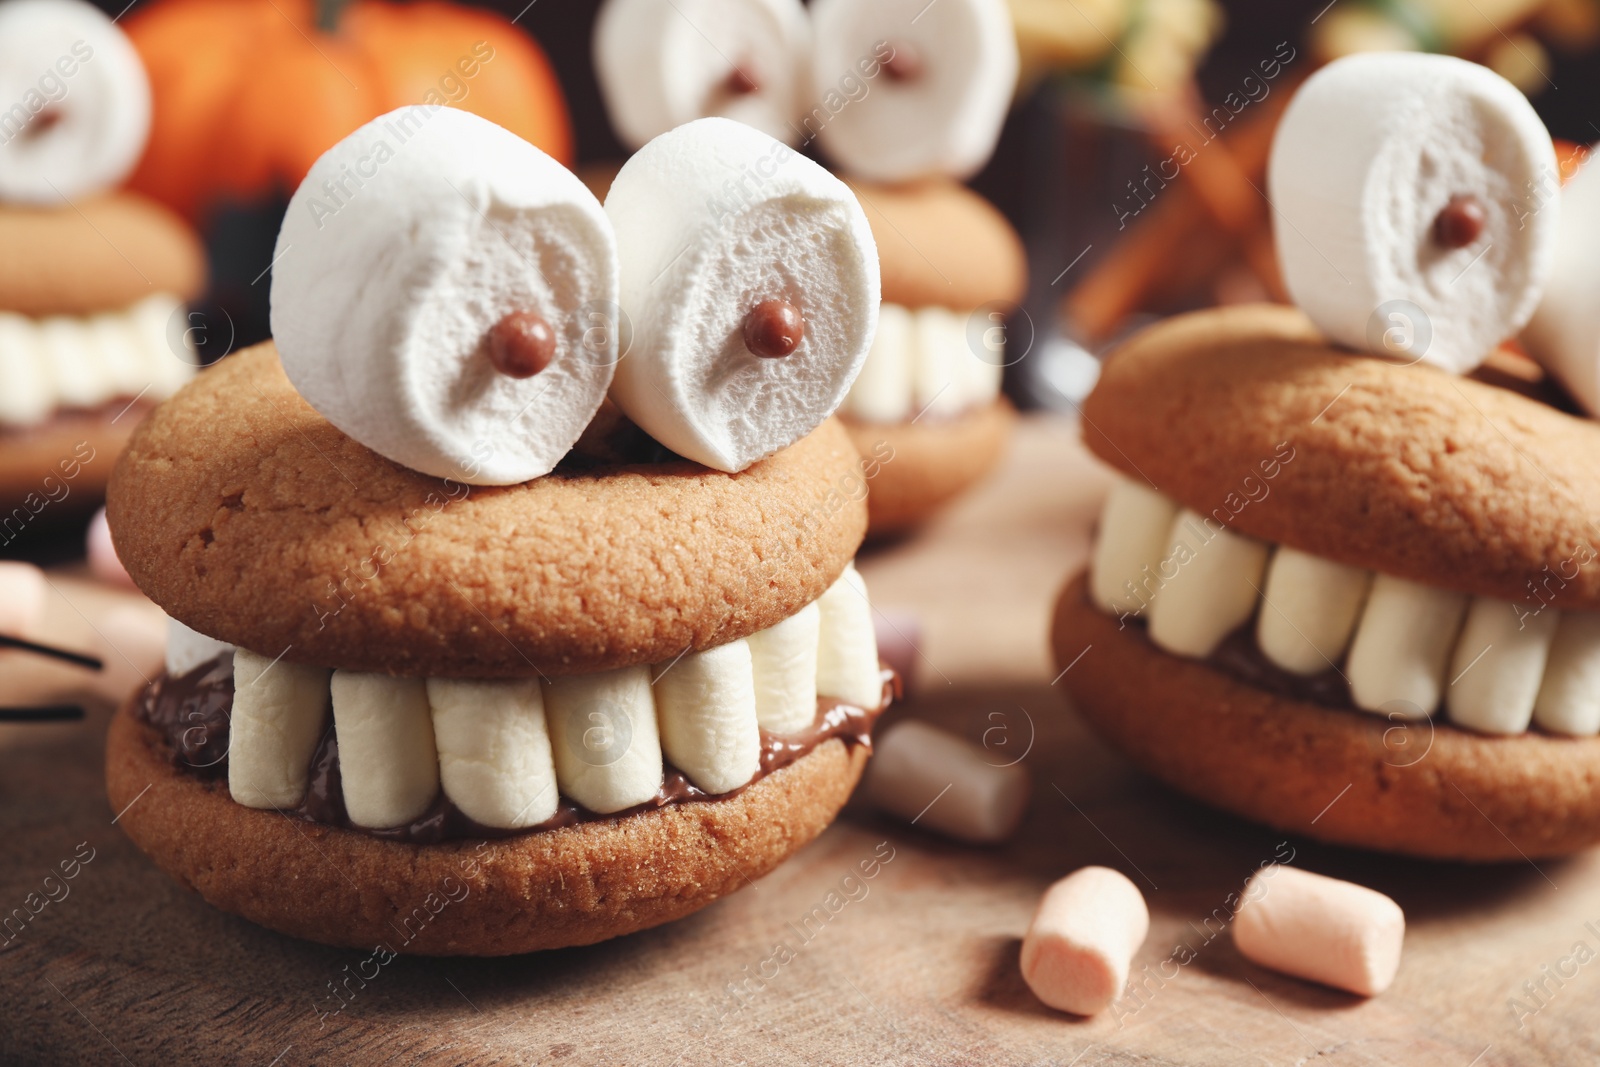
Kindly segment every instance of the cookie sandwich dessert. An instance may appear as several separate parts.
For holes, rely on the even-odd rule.
[[[83,0],[4,0],[0,5],[0,245],[6,252],[0,259],[0,551],[37,527],[86,518],[100,502],[116,456],[143,414],[192,376],[195,362],[183,308],[205,285],[205,264],[198,240],[186,224],[149,200],[115,189],[137,162],[148,134],[150,94],[145,72],[129,41],[107,16]]]
[[[845,178],[865,209],[881,258],[883,305],[873,349],[839,414],[868,464],[870,531],[885,535],[914,527],[984,476],[999,461],[1015,415],[1000,391],[1003,367],[1021,354],[1006,352],[1006,322],[1026,293],[1026,262],[1021,240],[997,209],[960,183],[990,159],[1015,88],[1019,57],[1005,0],[959,0],[930,6],[917,0],[819,0],[807,9],[797,0],[606,0],[593,40],[595,65],[613,126],[629,148],[697,116],[721,115],[749,123],[803,152],[819,148]]]
[[[769,137],[731,120],[702,119],[651,141],[621,171],[603,207],[568,170],[504,129],[460,110],[403,108],[362,128],[321,157],[290,203],[271,290],[275,341],[227,357],[154,412],[117,468],[107,507],[117,550],[137,584],[175,619],[165,675],[132,696],[113,720],[107,756],[108,795],[117,807],[150,790],[118,823],[161,868],[220,908],[299,938],[423,954],[495,955],[590,943],[682,917],[760,876],[821,832],[844,803],[868,758],[871,727],[893,688],[878,659],[866,590],[851,561],[866,528],[859,457],[831,418],[870,347],[880,285],[870,229],[850,192],[818,166],[790,153],[746,200],[714,215],[716,191],[773,151]]]
[[[1376,53],[1339,60],[1311,77],[1288,107],[1272,150],[1268,190],[1279,211],[1276,246],[1296,307],[1244,306],[1185,315],[1146,329],[1113,354],[1083,410],[1086,445],[1118,474],[1101,517],[1091,565],[1061,593],[1052,638],[1063,682],[1081,713],[1113,746],[1170,786],[1233,813],[1323,841],[1436,858],[1489,861],[1560,855],[1600,840],[1600,573],[1594,517],[1600,425],[1541,398],[1549,395],[1483,361],[1528,321],[1546,284],[1563,219],[1555,191],[1556,160],[1548,133],[1520,93],[1488,70],[1450,57]]]

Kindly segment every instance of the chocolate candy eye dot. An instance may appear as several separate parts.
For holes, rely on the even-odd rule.
[[[724,88],[728,93],[739,96],[749,95],[758,92],[762,87],[761,83],[752,72],[748,63],[742,63],[733,67],[724,83]]]
[[[1465,247],[1473,242],[1480,236],[1487,220],[1485,209],[1481,200],[1473,194],[1457,194],[1452,196],[1446,205],[1435,218],[1433,229],[1434,240],[1443,247],[1454,249]]]
[[[891,56],[883,63],[883,70],[892,82],[907,82],[917,80],[923,72],[924,64],[918,51],[907,43],[893,43]]]
[[[524,379],[534,376],[548,366],[555,354],[556,338],[549,324],[538,314],[528,311],[515,311],[506,315],[490,329],[487,339],[488,358],[496,371],[511,378]]]
[[[749,351],[762,358],[781,358],[792,354],[798,347],[804,337],[804,320],[799,309],[792,304],[781,300],[767,300],[756,304],[745,318],[743,332],[744,342]]]

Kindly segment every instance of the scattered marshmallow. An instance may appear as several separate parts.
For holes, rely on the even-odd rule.
[[[30,563],[0,560],[0,634],[17,637],[27,637],[36,631],[44,614],[48,584],[41,569]]]
[[[884,730],[874,741],[874,755],[866,774],[865,795],[873,804],[916,825],[970,844],[1000,843],[1015,833],[1026,812],[1031,795],[1031,777],[1023,766],[926,723],[906,719]]]
[[[0,199],[45,205],[80,199],[117,186],[135,167],[148,139],[151,117],[151,91],[145,68],[130,41],[107,15],[83,0],[10,0],[0,5],[0,101],[4,101],[6,136],[0,140]],[[15,128],[20,110],[28,114],[23,126]],[[51,82],[62,90],[47,97]]]
[[[1233,923],[1233,938],[1241,955],[1263,967],[1367,997],[1381,993],[1391,985],[1400,961],[1405,925],[1403,912],[1395,901],[1373,889],[1275,863],[1258,871],[1247,885]]]
[[[1334,341],[1463,373],[1479,365],[1502,340],[1517,333],[1532,317],[1552,266],[1560,224],[1557,162],[1549,133],[1521,91],[1483,66],[1445,55],[1388,52],[1352,55],[1332,62],[1310,77],[1291,100],[1273,140],[1267,187],[1276,211],[1275,239],[1286,285],[1294,299]]]
[[[753,128],[721,118],[705,118],[658,136],[627,161],[611,186],[604,208],[619,236],[621,306],[631,325],[631,344],[618,365],[610,397],[643,430],[680,455],[718,470],[737,472],[806,436],[838,408],[867,356],[879,314],[880,280],[876,247],[861,206],[847,186],[816,164]]]
[[[1016,86],[1019,64],[1014,30],[1005,0],[943,0],[935,5],[922,0],[817,0],[810,6],[816,38],[811,72],[818,105],[801,120],[806,130],[843,169],[870,180],[896,182],[939,172],[963,179],[978,171],[992,154]]]
[[[600,204],[576,176],[540,150],[491,122],[455,108],[414,106],[398,109],[360,128],[323,155],[294,194],[278,238],[271,294],[271,326],[286,373],[305,399],[334,425],[375,452],[426,474],[478,485],[516,484],[548,473],[576,442],[605,397],[617,362],[616,247]]]
[[[744,123],[792,145],[800,140],[810,28],[801,0],[607,0],[598,13],[593,40],[593,62],[610,119],[621,140],[635,150],[659,135],[698,118],[720,116]]]
[[[1107,867],[1084,867],[1051,886],[1042,898],[1021,946],[1021,969],[1025,981],[1039,999],[1052,1008],[1080,1015],[1094,1015],[1106,1009],[1118,998],[1126,984],[1132,959],[1147,938],[1150,915],[1140,890],[1123,874]]]
[[[1600,414],[1600,303],[1593,296],[1600,288],[1600,242],[1594,239],[1600,231],[1600,167],[1585,164],[1560,191],[1561,230],[1558,237],[1554,260],[1541,302],[1521,337],[1529,353],[1559,380],[1591,415]]]

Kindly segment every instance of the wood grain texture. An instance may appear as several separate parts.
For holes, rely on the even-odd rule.
[[[350,995],[338,1015],[329,991],[371,956],[291,941],[211,909],[164,877],[113,827],[100,780],[104,711],[90,724],[0,728],[0,910],[12,910],[85,840],[96,850],[59,903],[51,903],[0,951],[0,1063],[489,1064],[1052,1064],[1076,1067],[1277,1064],[1491,1067],[1593,1063],[1600,1054],[1600,964],[1566,962],[1578,941],[1600,950],[1600,856],[1476,868],[1399,860],[1289,840],[1296,865],[1368,884],[1397,898],[1411,927],[1396,986],[1370,1003],[1278,976],[1243,961],[1225,930],[1226,902],[1260,863],[1282,853],[1284,836],[1213,812],[1156,786],[1094,740],[1053,686],[1047,639],[1051,602],[1066,575],[1081,565],[1105,475],[1086,460],[1071,426],[1028,418],[998,474],[911,540],[868,559],[863,569],[878,605],[920,612],[926,634],[918,697],[898,714],[914,714],[988,740],[998,760],[1026,754],[1036,782],[1033,808],[1019,836],[1001,850],[964,849],[866,813],[850,813],[787,864],[743,891],[679,923],[594,947],[492,961],[396,959]],[[1095,1020],[1075,1020],[1041,1007],[1017,974],[1018,944],[1040,892],[1063,873],[1092,862],[1122,869],[1147,893],[1152,933],[1133,965],[1139,996]],[[1516,1023],[1506,1002],[1542,980],[1544,1007]],[[869,881],[859,865],[892,849]],[[1194,952],[1188,964],[1166,964],[1180,943]],[[64,606],[52,616],[63,627],[83,627]]]

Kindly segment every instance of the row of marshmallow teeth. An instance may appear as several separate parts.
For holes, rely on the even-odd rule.
[[[26,426],[40,423],[60,408],[93,408],[117,398],[141,396],[152,401],[168,398],[193,375],[196,363],[186,323],[177,318],[184,304],[174,295],[158,293],[124,310],[83,317],[62,316],[34,319],[11,312],[0,312],[0,426]]]
[[[601,815],[640,805],[658,794],[665,756],[698,788],[715,796],[746,785],[759,770],[760,730],[790,735],[815,723],[818,694],[869,709],[880,704],[883,686],[866,587],[853,565],[817,600],[786,620],[754,635],[666,663],[549,679],[490,681],[402,678],[277,662],[244,649],[235,649],[228,774],[231,797],[248,808],[289,809],[301,803],[331,701],[347,814],[357,826],[384,828],[406,825],[432,806],[439,789],[467,816],[484,826],[520,830],[553,817],[562,795]],[[167,668],[174,677],[200,666],[230,647],[174,623]]]
[[[1451,722],[1490,734],[1520,734],[1532,723],[1554,733],[1581,736],[1600,734],[1600,612],[1572,612],[1443,590],[1341,564],[1239,535],[1134,481],[1120,478],[1107,499],[1090,573],[1090,596],[1099,608],[1116,615],[1146,614],[1150,641],[1171,654],[1201,659],[1210,657],[1229,634],[1256,616],[1256,644],[1270,663],[1292,674],[1311,677],[1341,665],[1353,703],[1364,711],[1407,717],[1428,716],[1443,702]]]
[[[964,315],[934,305],[914,310],[884,302],[871,349],[840,410],[862,422],[891,424],[903,422],[921,413],[950,416],[990,403],[999,395],[1004,361],[1003,322],[984,319],[981,323],[972,321],[980,312]]]

